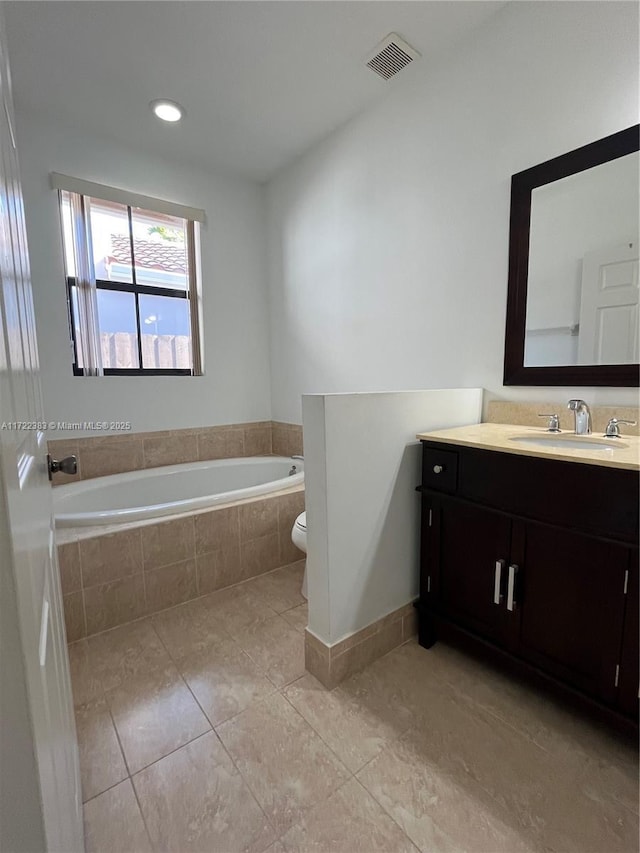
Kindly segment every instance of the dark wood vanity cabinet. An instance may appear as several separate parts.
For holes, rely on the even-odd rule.
[[[421,644],[429,648],[439,636],[464,638],[465,642],[495,653],[549,681],[580,694],[617,716],[638,717],[638,476],[635,472],[423,441],[421,574],[419,607]]]

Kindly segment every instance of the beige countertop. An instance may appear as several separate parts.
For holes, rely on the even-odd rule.
[[[640,471],[640,437],[624,435],[617,439],[605,439],[599,432],[583,438],[597,443],[616,442],[615,448],[596,449],[567,447],[552,447],[530,443],[518,443],[511,439],[519,437],[547,439],[557,439],[559,445],[567,441],[581,440],[568,430],[557,434],[550,433],[543,427],[532,427],[495,423],[482,423],[468,426],[426,432],[417,434],[417,439],[467,446],[519,455],[530,456],[587,464],[635,470]]]

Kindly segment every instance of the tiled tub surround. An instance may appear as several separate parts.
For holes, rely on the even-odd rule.
[[[304,508],[304,487],[221,506],[201,512],[146,524],[129,525],[99,533],[95,529],[59,531],[58,552],[68,642],[73,641],[137,619],[298,561],[303,555],[291,543],[291,528],[296,517]]]
[[[74,476],[59,473],[54,475],[53,485],[166,465],[228,458],[269,455],[289,456],[302,453],[302,426],[264,420],[260,422],[143,433],[131,433],[83,438],[52,439],[48,443],[49,451],[55,459],[75,454],[78,461],[78,473]]]
[[[539,413],[557,413],[559,417],[561,430],[565,432],[573,432],[575,427],[574,413],[567,408],[566,403],[534,403],[497,400],[488,401],[485,421],[489,423],[497,423],[546,428],[546,422],[544,418],[537,417]],[[622,435],[640,435],[640,409],[636,407],[614,406],[590,406],[593,435],[603,435],[609,420],[614,417],[619,419],[632,420],[636,421],[636,426],[622,425],[621,430]]]
[[[305,631],[305,668],[326,687],[332,689],[346,678],[364,668],[393,649],[414,637],[417,633],[417,619],[414,603],[409,603],[378,620],[332,646],[328,646],[307,629]]]

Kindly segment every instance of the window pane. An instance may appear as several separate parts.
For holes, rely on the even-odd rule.
[[[124,205],[90,198],[90,219],[94,266],[96,279],[129,283],[133,282],[128,215],[128,208]]]
[[[161,296],[139,295],[139,302],[142,340],[143,368],[158,368],[191,369],[191,349],[189,303],[188,299]]]
[[[188,270],[186,220],[135,208],[132,212],[132,217],[136,279],[136,284],[188,290]]]
[[[97,293],[102,358],[104,368],[139,368],[139,361],[137,339],[135,304],[135,294],[129,293],[99,289]]]
[[[77,288],[74,286],[71,287],[72,316],[69,319],[73,321],[73,334],[76,350],[76,363],[78,368],[84,368],[84,362],[81,344],[80,331],[78,320],[79,314],[77,292]]]

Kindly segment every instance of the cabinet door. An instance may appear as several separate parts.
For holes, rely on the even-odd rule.
[[[453,499],[439,498],[433,501],[432,544],[429,562],[432,608],[437,611],[484,637],[500,643],[504,643],[507,620],[504,599],[509,552],[511,522],[505,515]],[[501,573],[501,582],[496,590],[496,575]]]
[[[638,600],[639,591],[638,576],[638,562],[639,554],[638,549],[631,549],[629,553],[628,572],[625,601],[625,616],[619,678],[619,690],[618,703],[621,710],[627,714],[637,716],[638,712],[639,682],[639,623]]]
[[[512,556],[519,568],[516,590],[516,610],[519,614],[516,653],[542,669],[593,696],[612,704],[616,701],[616,668],[619,662],[624,611],[624,581],[628,552],[626,548],[563,529],[531,522],[516,522],[513,529]]]

